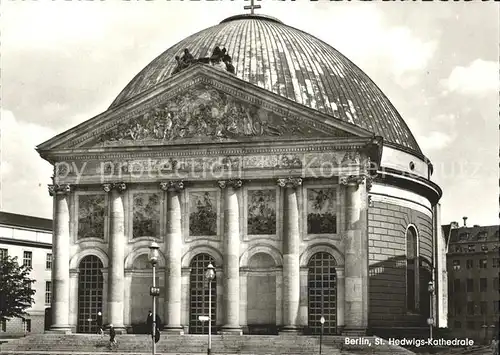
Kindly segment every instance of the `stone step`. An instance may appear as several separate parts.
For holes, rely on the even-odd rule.
[[[319,336],[284,335],[278,336],[263,336],[213,335],[212,340],[212,351],[213,355],[226,354],[264,355],[307,354],[319,354]],[[75,334],[68,335],[42,334],[10,341],[0,347],[0,354],[23,354],[47,352],[59,354],[65,353],[74,355],[80,352],[95,354],[102,354],[108,351],[109,340],[108,336]],[[322,340],[322,351],[323,355],[360,354],[412,354],[408,351],[397,347],[381,344],[377,346],[367,346],[366,344],[346,345],[344,337],[334,336],[325,336]],[[157,354],[192,354],[199,353],[206,354],[208,335],[182,335],[162,334],[160,341],[156,344]],[[113,353],[121,353],[130,355],[136,353],[151,353],[152,345],[150,335],[117,335],[118,347]],[[375,343],[375,338],[370,336],[371,341]]]

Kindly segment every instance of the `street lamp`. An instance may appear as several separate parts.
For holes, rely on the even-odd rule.
[[[322,354],[322,340],[324,329],[325,318],[322,316],[321,315],[320,321],[321,325],[320,342],[320,352],[318,353]]]
[[[433,295],[435,290],[433,281],[429,281],[428,286],[428,290],[429,294],[430,304],[429,303],[430,308],[429,312],[430,312],[427,322],[429,326],[430,334],[430,339],[432,339],[432,331],[434,322],[433,315]]]
[[[156,265],[158,261],[159,255],[159,247],[157,243],[153,241],[149,247],[150,251],[149,256],[149,260],[152,265],[152,286],[150,289],[150,294],[152,297],[152,313],[153,311],[152,320],[152,354],[155,355],[156,351],[155,335],[156,333],[156,298],[160,293],[159,287],[156,287],[156,278],[155,271]]]
[[[208,342],[207,355],[211,355],[211,328],[212,324],[211,311],[211,284],[215,277],[215,269],[211,262],[209,264],[205,273],[205,276],[208,282],[209,295],[208,308]]]

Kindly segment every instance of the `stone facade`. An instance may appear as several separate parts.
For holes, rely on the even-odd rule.
[[[215,265],[217,275],[213,287],[216,330],[238,334],[249,332],[319,332],[321,314],[327,319],[327,333],[364,334],[372,321],[377,324],[383,302],[374,300],[382,290],[376,285],[372,288],[371,266],[404,253],[405,229],[412,224],[417,231],[418,255],[432,268],[433,254],[431,205],[439,199],[440,189],[420,176],[402,177],[392,170],[380,177],[383,139],[359,127],[330,119],[299,104],[269,95],[259,87],[236,85],[234,76],[198,64],[173,76],[170,80],[140,97],[105,113],[39,146],[40,154],[55,165],[54,183],[49,190],[54,199],[54,253],[57,259],[52,280],[58,288],[52,303],[54,331],[93,332],[92,315],[101,309],[105,320],[124,332],[145,319],[151,304],[147,287],[152,275],[147,262],[148,246],[153,240],[159,243],[160,253],[156,276],[160,291],[157,309],[168,332],[205,332],[208,328],[197,319],[208,312],[207,286],[202,278],[209,261]],[[404,320],[397,301],[389,317]],[[90,294],[81,299],[77,295],[86,286]],[[419,168],[423,159],[412,154]]]

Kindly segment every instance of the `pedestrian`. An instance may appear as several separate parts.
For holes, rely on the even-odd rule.
[[[117,343],[116,338],[116,334],[115,330],[113,326],[113,324],[109,324],[110,332],[110,349],[114,347],[116,347]]]
[[[494,338],[493,336],[492,342],[491,340],[491,345],[492,355],[498,355],[499,352],[497,351],[499,350],[498,347],[499,346],[498,341],[495,336]]]
[[[147,333],[145,334],[150,334],[153,338],[155,333],[153,330],[153,316],[151,310],[150,310],[147,317],[147,323],[146,321],[147,327]]]
[[[102,313],[99,311],[97,314],[96,320],[98,331],[97,329],[98,334],[102,336],[104,335],[103,328],[102,317]]]

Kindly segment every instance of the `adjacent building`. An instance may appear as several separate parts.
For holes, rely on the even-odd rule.
[[[129,83],[105,112],[37,146],[40,156],[54,165],[54,183],[48,187],[54,202],[54,281],[59,285],[52,301],[53,331],[95,332],[94,316],[102,310],[105,320],[122,332],[144,321],[152,303],[149,294],[152,276],[147,247],[155,240],[161,248],[156,277],[161,290],[157,309],[168,331],[182,333],[206,333],[209,327],[198,318],[207,315],[210,292],[215,331],[234,333],[321,332],[320,318],[325,317],[324,331],[328,334],[359,334],[383,332],[396,328],[426,329],[432,303],[427,289],[429,281],[435,280],[441,306],[446,289],[434,272],[441,256],[438,204],[443,191],[431,178],[434,169],[396,108],[366,74],[329,44],[265,15],[247,14],[230,17],[214,26],[187,37],[156,58]],[[209,262],[215,266],[217,275],[210,291],[203,277]],[[439,327],[445,325],[445,317],[437,317]]]
[[[472,338],[479,342],[489,342],[493,336],[497,335],[499,330],[499,308],[500,304],[499,283],[500,260],[499,247],[499,226],[479,226],[467,227],[464,219],[464,225],[460,228],[456,223],[443,227],[449,232],[447,262],[449,284],[449,325],[455,336]]]
[[[0,212],[0,254],[13,256],[18,258],[18,262],[32,267],[31,278],[37,281],[32,285],[36,290],[34,297],[35,302],[27,311],[29,315],[23,319],[14,318],[5,322],[0,321],[0,334],[17,335],[26,333],[42,333],[46,327],[45,315],[51,303],[52,289],[51,273],[52,265],[52,220],[23,215],[4,212]]]

